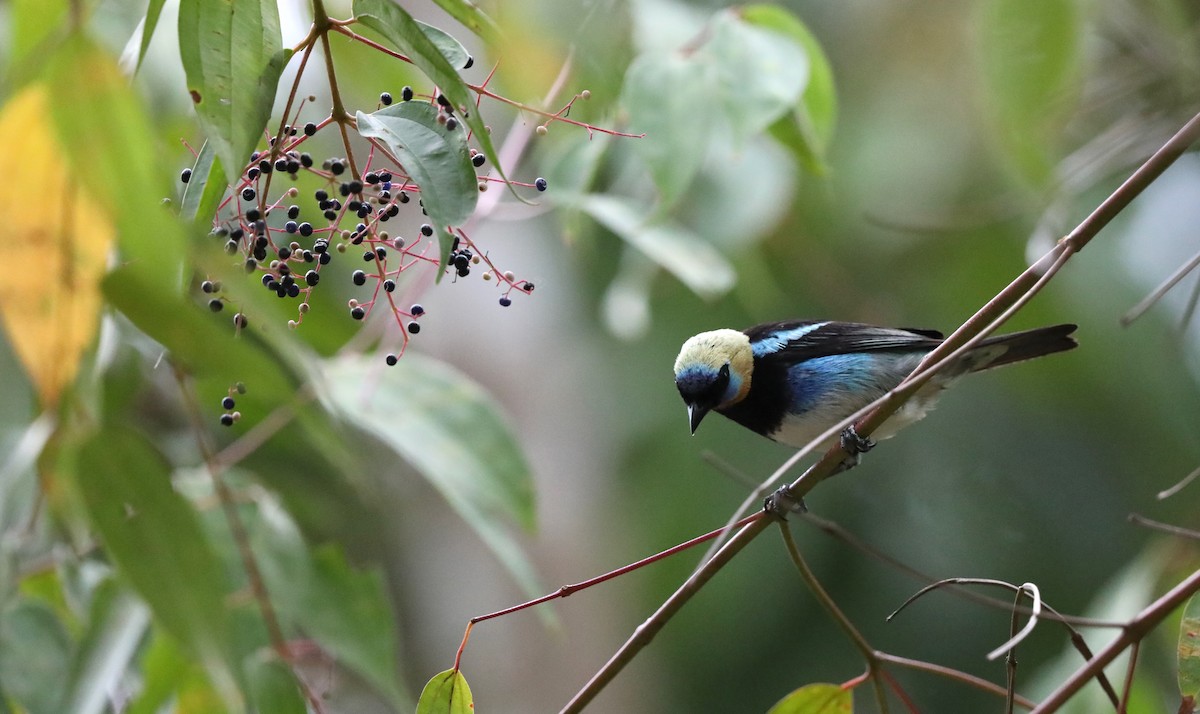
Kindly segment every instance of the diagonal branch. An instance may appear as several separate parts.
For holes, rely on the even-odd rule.
[[[902,386],[889,395],[855,426],[859,434],[867,436],[880,426],[915,390],[905,392],[913,383],[932,374],[927,365],[933,365],[1005,318],[1007,312],[1036,290],[1055,264],[1061,264],[1084,247],[1200,137],[1200,114],[1197,114],[1144,163],[1067,236],[978,311],[931,353]],[[743,527],[645,621],[610,659],[566,705],[562,712],[579,712],[640,652],[693,595],[744,547],[764,530],[772,519],[762,518]],[[833,473],[844,457],[841,447],[835,446],[788,487],[791,496],[799,500],[819,482]],[[1065,684],[1060,705],[1107,662],[1095,665],[1110,650],[1106,649],[1083,670]],[[775,473],[780,476],[799,461],[799,454],[790,459]],[[1200,590],[1199,571],[1172,592],[1188,584]],[[1133,630],[1131,626],[1117,642],[1123,641]],[[811,451],[811,444],[799,453]],[[1154,622],[1164,617],[1162,612]]]

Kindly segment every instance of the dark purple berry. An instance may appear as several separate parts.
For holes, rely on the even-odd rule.
[[[213,298],[208,302],[209,308],[212,312],[220,312],[223,308],[223,301],[217,298]]]
[[[423,236],[429,237],[433,235],[433,227],[429,224],[422,224],[420,227],[420,231]]]
[[[499,298],[499,302],[500,306],[504,307],[508,307],[512,304],[512,300],[507,296],[503,296]]]
[[[227,396],[222,399],[221,405],[224,410],[230,410],[234,409],[235,405],[235,400],[231,396]]]
[[[407,329],[410,334],[416,334],[420,332],[421,328],[420,324],[416,322],[411,322],[407,324]]]
[[[410,313],[413,317],[417,317],[424,314],[425,310],[422,305],[418,304],[413,304],[410,309]]]
[[[319,281],[320,277],[319,273],[315,270],[309,270],[305,275],[305,281],[307,285],[311,286],[315,286]]]
[[[180,176],[181,182],[186,184],[190,181],[192,174],[192,170],[189,168],[182,170]]]
[[[392,104],[393,99],[391,94],[387,92],[380,93],[380,102],[385,106]]]
[[[232,414],[221,414],[220,421],[221,425],[228,427],[234,424],[235,420]]]
[[[392,366],[396,365],[398,361],[398,357],[394,354],[388,354],[385,359],[387,365]]]
[[[414,95],[413,90],[410,86],[406,86],[402,88],[401,97],[404,102],[411,101]]]
[[[352,318],[356,320],[360,320],[364,319],[366,312],[361,306],[357,306],[352,308],[350,312]]]
[[[539,192],[547,190],[548,184],[546,179],[539,176],[535,181],[535,187]]]
[[[250,201],[256,197],[256,193],[253,187],[247,187],[242,190],[241,195],[243,200]]]
[[[361,286],[365,284],[366,280],[366,275],[364,271],[360,270],[356,270],[352,275],[352,279],[353,283],[357,286]]]
[[[303,130],[306,136],[312,136],[316,134],[317,128],[316,124],[312,122],[307,122],[304,127]]]

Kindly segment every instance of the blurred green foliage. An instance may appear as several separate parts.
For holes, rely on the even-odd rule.
[[[1200,107],[1200,11],[1186,0],[983,0],[873,5],[800,1],[747,8],[678,0],[514,0],[481,6],[497,23],[484,42],[432,7],[408,9],[461,42],[476,60],[462,79],[553,113],[586,88],[567,116],[591,129],[547,120],[486,98],[469,121],[492,128],[489,166],[517,145],[503,169],[514,180],[550,179],[537,207],[485,194],[470,230],[493,257],[537,282],[537,292],[504,309],[483,281],[410,279],[399,290],[428,311],[399,369],[382,377],[384,349],[397,338],[347,318],[348,271],[329,273],[301,329],[203,234],[159,205],[169,178],[196,161],[178,140],[202,146],[169,3],[148,42],[135,32],[146,3],[14,0],[0,8],[0,107],[32,82],[56,91],[52,122],[80,183],[113,213],[123,259],[106,278],[104,329],[65,402],[43,413],[5,334],[0,356],[0,712],[304,711],[298,680],[331,711],[411,711],[422,685],[451,664],[467,619],[526,600],[536,578],[551,590],[648,555],[724,523],[748,491],[791,453],[717,418],[690,438],[669,369],[681,342],[699,331],[803,316],[952,330],[1084,216]],[[1195,547],[1126,522],[1129,512],[1195,529],[1196,487],[1154,498],[1200,464],[1200,330],[1190,323],[1193,276],[1127,329],[1117,319],[1200,246],[1200,161],[1187,154],[1014,319],[1012,328],[1076,321],[1080,350],[963,383],[925,421],[875,449],[855,472],[821,485],[807,505],[872,546],[932,577],[973,576],[1034,583],[1056,609],[1121,621],[1197,567]],[[863,664],[802,583],[775,537],[754,543],[702,591],[595,703],[592,711],[766,711],[805,684],[852,680]],[[474,627],[463,668],[481,708],[500,712],[558,709],[696,566],[689,553],[550,605],[556,618],[516,614]],[[925,583],[795,519],[800,548],[833,597],[875,647],[1003,682],[1004,664],[982,656],[1008,637],[1009,614],[938,591],[887,623],[883,618]],[[374,111],[380,92],[433,85],[412,67],[335,35],[331,42],[346,107]],[[199,446],[240,463],[224,472],[295,659],[279,661]],[[1179,613],[1144,641],[1129,712],[1175,708]],[[1018,691],[1036,700],[1080,665],[1061,628],[1044,622],[1019,649]],[[895,673],[922,711],[998,709],[999,699],[926,674]],[[197,297],[192,272],[220,279],[254,322],[238,336]],[[282,48],[301,41],[311,16],[305,2],[280,5]],[[242,424],[220,428],[218,401],[239,380]],[[467,2],[444,2],[461,22],[492,28]],[[320,70],[300,90],[330,106]],[[339,152],[333,130],[313,138],[314,153]],[[1097,711],[1094,684],[1067,711]],[[334,16],[350,17],[351,2],[324,2]],[[858,691],[855,711],[873,711],[869,692]],[[130,90],[117,67],[127,68],[141,64]],[[1094,651],[1112,634],[1086,630]],[[320,183],[301,176],[297,188],[309,195]]]

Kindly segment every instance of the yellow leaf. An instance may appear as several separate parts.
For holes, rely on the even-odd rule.
[[[35,386],[44,409],[53,409],[64,387],[73,381],[84,353],[91,344],[99,323],[101,302],[100,283],[116,233],[110,218],[82,188],[83,183],[72,179],[59,144],[48,121],[46,87],[34,83],[12,98],[0,113],[0,156],[4,157],[4,170],[0,172],[0,195],[5,196],[5,270],[0,285],[0,317],[9,341]]]

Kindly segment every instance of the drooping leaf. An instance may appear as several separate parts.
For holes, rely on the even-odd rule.
[[[425,35],[437,48],[442,55],[453,68],[465,69],[472,60],[471,56],[460,42],[448,33],[439,28],[416,20],[418,26]]]
[[[507,178],[485,125],[475,106],[474,95],[452,65],[406,10],[389,0],[355,0],[353,6],[354,14],[359,21],[382,35],[413,62],[438,88],[455,108],[466,108],[466,113],[462,117],[482,151],[503,178]],[[454,2],[447,0],[447,5],[459,5],[463,12],[451,15],[465,14],[467,5],[465,0]]]
[[[169,465],[144,438],[125,428],[110,426],[91,437],[79,448],[73,476],[106,551],[120,571],[151,608],[156,621],[187,647],[191,654],[201,661],[220,689],[230,694],[234,689],[234,678],[228,666],[230,649],[227,613],[224,608],[225,578],[190,505],[171,486]]]
[[[5,278],[0,283],[0,317],[9,341],[38,392],[43,408],[53,409],[64,387],[73,381],[83,355],[92,342],[99,324],[101,303],[100,284],[116,232],[108,214],[88,191],[88,186],[72,180],[70,166],[62,159],[66,151],[46,118],[49,111],[48,89],[44,84],[30,84],[10,100],[0,113],[0,156],[21,170],[0,172],[0,193],[11,196],[23,195],[29,186],[38,186],[42,199],[9,201],[6,209]]]
[[[448,129],[437,121],[438,110],[430,103],[410,101],[391,105],[371,114],[357,113],[358,132],[366,138],[375,138],[383,141],[396,157],[419,189],[423,207],[438,230],[442,265],[446,264],[453,240],[447,228],[462,224],[473,212],[478,200],[478,187],[465,132],[462,128]]]
[[[471,0],[434,0],[437,5],[443,9],[446,13],[475,34],[486,40],[492,38],[499,32],[499,28],[493,20],[487,15]]]
[[[253,537],[256,552],[263,553],[262,568],[268,591],[283,621],[304,632],[345,666],[355,671],[399,709],[411,704],[410,696],[402,688],[397,678],[396,627],[381,573],[374,570],[357,571],[348,564],[344,555],[335,545],[327,544],[312,550],[288,516],[269,500],[261,499]]]
[[[790,112],[780,117],[772,127],[772,134],[792,150],[810,173],[818,175],[827,173],[825,158],[836,125],[837,101],[832,69],[826,56],[818,41],[801,20],[779,5],[759,5],[744,6],[739,12],[743,19],[750,24],[785,35],[802,48],[807,56],[810,73],[800,101]]]
[[[165,0],[150,0],[147,9],[146,14],[141,24],[141,35],[135,68],[135,74],[139,71],[154,34]]]
[[[1192,596],[1185,607],[1181,622],[1178,643],[1177,663],[1178,667],[1178,685],[1182,696],[1196,698],[1200,697],[1200,597]]]
[[[255,147],[261,140],[274,103],[279,77],[292,52],[282,46],[277,3],[258,0],[181,0],[179,12],[179,32],[180,54],[197,115],[210,141],[214,142],[229,184],[234,183]]]
[[[583,211],[678,278],[691,289],[702,296],[713,297],[727,292],[736,282],[736,273],[731,265],[717,250],[690,231],[665,219],[653,219],[642,215],[631,200],[608,195],[592,194],[584,198],[580,205]]]
[[[447,670],[436,675],[427,683],[422,692],[417,709],[417,714],[474,714],[473,698],[465,677],[457,670]]]
[[[493,400],[472,380],[442,362],[409,352],[396,366],[379,371],[375,362],[361,358],[330,361],[325,369],[329,399],[344,418],[383,441],[419,470],[495,553],[523,587],[532,594],[538,590],[532,566],[506,527],[508,519],[527,529],[533,529],[535,514],[530,472],[518,445]]]
[[[834,684],[817,683],[804,686],[792,692],[770,709],[767,714],[851,714],[853,710],[853,701],[852,692]]]

